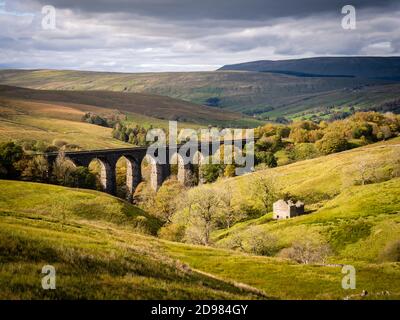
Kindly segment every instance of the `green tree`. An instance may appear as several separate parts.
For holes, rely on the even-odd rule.
[[[268,151],[260,151],[255,153],[255,160],[256,164],[260,164],[263,163],[272,168],[277,166],[277,160],[273,153]]]
[[[155,202],[154,211],[155,215],[163,221],[167,223],[171,223],[171,218],[178,208],[180,201],[179,195],[183,194],[185,188],[180,182],[175,179],[170,179],[165,181],[158,191],[155,197]]]
[[[350,146],[346,138],[344,138],[341,134],[332,132],[333,133],[327,133],[321,140],[317,141],[316,145],[318,149],[321,153],[328,154],[344,151],[350,148]]]
[[[14,179],[19,177],[21,172],[17,167],[17,163],[23,158],[24,154],[22,147],[18,145],[13,142],[9,142],[5,143],[0,143],[0,165],[2,169],[0,172],[0,177],[10,179]]]
[[[264,177],[258,176],[253,180],[251,182],[251,187],[252,197],[257,200],[260,201],[266,211],[269,212],[272,210],[272,204],[279,198],[277,183],[275,177],[272,176],[268,177]]]
[[[206,164],[200,166],[200,175],[204,181],[204,182],[209,183],[215,182],[218,178],[219,177],[223,175],[224,170],[224,166],[221,164]]]
[[[96,189],[96,176],[86,167],[77,167],[76,169],[71,172],[71,176],[70,181],[67,182],[68,186],[73,187],[91,189]]]

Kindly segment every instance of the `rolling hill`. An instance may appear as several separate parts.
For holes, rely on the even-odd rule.
[[[90,106],[126,112],[159,119],[201,124],[206,125],[210,124],[237,123],[243,122],[244,125],[247,120],[253,124],[257,122],[234,112],[225,112],[208,107],[196,105],[191,103],[167,97],[147,94],[122,92],[102,91],[76,91],[34,90],[30,89],[6,86],[0,86],[0,97],[4,97],[29,101],[36,101],[54,103],[68,105],[74,105],[82,110],[89,109],[85,106]]]
[[[221,245],[229,242],[231,236],[237,236],[248,231],[251,226],[261,226],[269,234],[278,236],[280,246],[285,247],[296,239],[300,239],[306,236],[313,236],[318,239],[322,237],[328,242],[335,246],[335,264],[339,261],[356,260],[372,262],[379,262],[379,254],[389,242],[400,238],[400,166],[400,137],[384,142],[378,143],[344,152],[295,163],[288,165],[256,172],[256,173],[214,183],[214,188],[225,188],[229,185],[233,191],[233,205],[237,207],[253,207],[262,210],[262,204],[254,199],[252,195],[252,184],[256,185],[256,179],[273,177],[275,186],[283,193],[289,194],[293,197],[304,201],[310,214],[284,221],[272,221],[272,215],[268,213],[260,218],[240,223],[228,230],[222,230],[215,233],[215,241]],[[345,234],[345,230],[359,227],[365,223],[368,227],[368,232],[355,239],[348,239],[353,235]],[[374,183],[363,185],[355,182],[362,174],[369,174]],[[343,242],[339,239],[335,239],[335,235],[343,237]],[[382,237],[377,240],[378,233]]]
[[[11,141],[25,142],[35,140],[51,144],[57,140],[65,141],[69,144],[78,146],[82,149],[95,149],[129,147],[130,145],[112,137],[112,129],[88,123],[81,121],[87,111],[104,117],[123,116],[122,121],[128,125],[136,125],[168,129],[168,119],[182,120],[178,123],[180,128],[195,128],[203,127],[209,124],[225,126],[254,126],[259,124],[260,122],[233,112],[220,111],[169,98],[144,94],[91,91],[87,92],[73,91],[58,91],[36,90],[4,86],[0,86],[0,142]],[[194,122],[183,122],[184,119]]]
[[[218,70],[224,71],[228,70],[268,72],[285,74],[303,77],[357,77],[383,79],[400,81],[400,57],[315,57],[311,58],[284,60],[276,60],[278,61],[265,60],[229,65],[224,66]]]
[[[165,253],[157,239],[144,235],[157,229],[157,222],[137,208],[122,201],[99,192],[71,189],[55,186],[2,180],[0,184],[0,299],[250,299],[265,298],[261,294],[228,281],[209,276],[191,269]],[[41,272],[43,265],[55,266],[57,279],[56,290],[43,290],[41,286]]]
[[[353,150],[218,182],[212,188],[232,186],[235,191],[235,201],[247,202],[249,183],[259,176],[277,175],[281,187],[306,200],[308,208],[315,211],[311,214],[286,221],[271,221],[270,214],[234,225],[231,229],[217,230],[213,236],[217,245],[223,248],[233,235],[244,236],[254,226],[277,236],[282,246],[289,245],[292,241],[309,236],[327,239],[334,249],[334,254],[326,265],[302,264],[278,257],[257,256],[227,249],[191,245],[166,241],[151,236],[159,227],[158,221],[132,205],[103,193],[27,182],[0,181],[0,261],[2,265],[0,272],[0,298],[24,298],[59,299],[63,298],[100,299],[342,299],[400,299],[400,264],[381,256],[382,249],[399,238],[400,178],[393,178],[366,185],[348,185],[342,174],[354,174],[353,165],[361,160],[386,172],[391,172],[398,166],[399,138],[388,141]],[[54,265],[57,271],[57,290],[51,291],[40,290],[41,267],[48,264]],[[353,264],[357,271],[357,286],[355,290],[344,290],[341,286],[342,277],[341,264]],[[365,298],[360,295],[363,290],[369,291]]]
[[[189,250],[185,247],[170,247],[170,251],[178,258],[194,267],[225,277],[249,284],[267,292],[270,296],[293,299],[342,299],[347,296],[351,299],[359,299],[362,289],[369,291],[369,299],[398,299],[400,295],[400,257],[395,249],[400,237],[400,139],[396,138],[390,141],[272,169],[262,170],[250,175],[218,181],[210,186],[201,186],[197,188],[223,189],[232,188],[232,206],[240,211],[240,208],[262,208],[262,204],[254,199],[252,192],[261,192],[252,184],[260,178],[268,179],[272,177],[280,190],[304,201],[309,214],[288,220],[274,221],[271,213],[237,223],[232,228],[213,231],[214,245],[221,248],[235,248],[239,254],[246,246],[246,242],[256,234],[271,239],[276,239],[275,247],[280,251],[306,239],[322,243],[328,243],[332,251],[328,259],[324,264],[300,265],[281,258],[277,252],[268,257],[258,257],[247,255],[240,259],[224,251],[209,251],[205,253],[198,249]],[[347,292],[340,287],[341,278],[339,274],[342,265],[354,265],[357,271],[357,290]],[[377,180],[372,183],[363,185],[353,183],[361,173],[360,165],[368,166]],[[199,190],[191,189],[195,193]]]
[[[107,91],[145,93],[171,97],[200,105],[208,104],[213,106],[214,113],[221,109],[239,112],[249,115],[260,114],[266,116],[291,116],[301,111],[326,106],[341,106],[368,107],[398,98],[400,90],[400,84],[387,80],[356,77],[302,77],[291,75],[263,72],[235,71],[170,73],[144,73],[138,74],[74,71],[42,70],[0,70],[0,84],[46,90]]]

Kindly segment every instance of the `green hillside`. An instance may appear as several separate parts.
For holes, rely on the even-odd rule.
[[[272,214],[268,213],[260,218],[236,224],[231,229],[215,231],[214,238],[217,245],[229,247],[233,239],[241,236],[245,239],[252,227],[258,226],[267,234],[277,238],[277,248],[289,247],[295,241],[309,236],[330,244],[334,250],[334,262],[357,261],[379,262],[386,246],[400,238],[400,179],[395,177],[400,177],[400,137],[391,140],[348,151],[258,172],[253,174],[217,182],[213,187],[217,189],[231,187],[233,191],[233,208],[250,207],[262,211],[262,205],[258,199],[254,200],[253,185],[257,185],[258,179],[273,179],[275,185],[281,194],[289,194],[294,198],[301,199],[306,205],[306,209],[310,214],[285,221],[272,221]],[[368,182],[364,185],[360,184],[362,174]]]
[[[162,249],[159,242],[154,238],[143,235],[156,229],[158,222],[138,209],[120,200],[98,192],[68,189],[61,187],[22,182],[0,181],[0,299],[235,299],[262,298],[260,294],[252,293],[250,289],[239,288],[232,283],[214,278],[191,270],[185,265],[169,257]],[[57,280],[57,289],[48,291],[41,289],[42,267],[50,264],[56,268]]]
[[[56,140],[65,141],[69,144],[78,146],[83,149],[117,148],[131,146],[112,137],[112,129],[99,126],[80,121],[86,110],[99,112],[88,105],[82,109],[74,105],[51,103],[35,101],[20,100],[0,97],[0,142],[15,141],[22,143],[32,141],[40,141],[52,145]],[[113,111],[110,110],[100,110],[107,114]]]
[[[208,187],[217,189],[231,186],[234,193],[234,205],[257,208],[261,205],[252,198],[252,183],[260,177],[273,177],[280,189],[304,200],[310,214],[284,221],[271,221],[271,213],[238,223],[229,229],[219,229],[213,233],[214,248],[166,241],[154,237],[161,225],[158,220],[126,202],[99,192],[26,182],[0,181],[0,261],[2,265],[0,273],[0,298],[52,298],[149,299],[260,299],[361,299],[361,291],[368,290],[367,299],[400,299],[400,264],[395,245],[400,237],[400,156],[400,137],[391,140],[344,152],[262,171],[236,178],[222,180]],[[324,264],[314,263],[304,264],[288,259],[279,253],[297,241],[306,239],[329,244],[332,251]],[[245,242],[248,236],[260,232],[266,236],[275,238],[278,251],[269,256],[258,256],[236,249],[228,249],[241,238]],[[40,289],[41,267],[47,264],[55,265],[57,272],[57,290],[48,292]],[[342,290],[342,264],[352,264],[357,270],[357,285],[355,290]],[[361,162],[371,169],[375,180],[363,185],[355,182],[359,177],[358,166]],[[188,192],[196,192],[201,186]]]
[[[169,246],[170,253],[194,267],[237,281],[243,282],[267,292],[269,296],[292,299],[342,299],[347,296],[353,299],[359,299],[362,290],[368,290],[370,299],[398,299],[400,295],[400,257],[398,253],[400,234],[400,138],[345,152],[267,170],[231,179],[224,179],[210,186],[201,186],[190,191],[195,194],[199,188],[210,188],[216,192],[230,188],[233,192],[232,197],[232,209],[239,211],[248,208],[262,210],[262,204],[253,197],[262,190],[256,185],[259,179],[272,179],[282,193],[290,193],[293,197],[304,200],[308,214],[288,220],[274,221],[270,212],[259,217],[240,222],[228,229],[218,229],[212,234],[215,247],[235,249],[236,255],[220,249],[208,250],[207,254],[198,247],[189,250],[186,246]],[[327,245],[331,248],[327,258],[323,264],[298,264],[282,253],[296,244]],[[357,289],[352,292],[341,289],[341,266],[346,264],[354,265],[357,271]],[[263,243],[263,239],[273,239],[266,244],[270,246],[269,257],[253,256],[245,249],[258,243]],[[374,179],[364,185],[355,182],[360,178],[360,164],[364,167],[368,167],[368,174]]]
[[[168,119],[179,120],[178,124],[179,128],[189,128],[196,129],[210,124],[225,126],[248,126],[252,127],[262,123],[235,113],[221,111],[217,112],[213,109],[199,106],[180,101],[163,97],[112,92],[93,92],[38,91],[4,86],[0,86],[0,142],[15,141],[22,143],[33,141],[39,141],[50,145],[57,141],[65,141],[70,145],[77,146],[82,149],[96,149],[128,147],[132,145],[112,138],[112,128],[87,123],[82,121],[82,117],[89,112],[107,118],[118,116],[128,126],[139,125],[146,128],[150,127],[168,129]],[[194,122],[187,122],[183,120],[189,120]]]
[[[398,97],[399,84],[386,86],[388,81],[376,79],[332,77],[298,77],[281,74],[254,72],[232,71],[175,73],[144,73],[140,74],[44,70],[1,70],[0,75],[0,83],[4,84],[44,90],[104,90],[122,92],[132,92],[161,95],[187,101],[201,105],[211,103],[214,107],[214,111],[220,108],[245,113],[250,115],[259,114],[274,116],[290,115],[317,107],[343,106],[351,104],[357,107],[373,106]]]

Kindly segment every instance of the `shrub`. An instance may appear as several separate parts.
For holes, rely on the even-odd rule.
[[[301,143],[296,145],[295,144],[293,151],[293,155],[294,159],[298,160],[302,160],[309,159],[316,157],[320,154],[319,153],[316,147],[313,143]]]
[[[278,250],[277,241],[276,237],[262,230],[262,228],[258,226],[254,226],[249,229],[248,233],[245,237],[244,246],[245,251],[247,251],[257,255],[273,256]]]
[[[395,240],[395,241],[388,243],[380,255],[380,260],[384,261],[395,262],[400,262],[400,240]]]
[[[326,260],[331,253],[331,247],[327,244],[321,243],[308,239],[304,239],[299,241],[294,242],[290,248],[286,248],[282,250],[278,255],[283,258],[287,258],[302,264],[321,263],[325,263]]]
[[[277,161],[273,153],[268,151],[260,151],[255,153],[255,159],[256,164],[260,164],[262,163],[266,164],[269,168],[276,167],[277,165]]]

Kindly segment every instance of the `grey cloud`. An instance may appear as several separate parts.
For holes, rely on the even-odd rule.
[[[3,66],[13,67],[78,69],[133,72],[152,71],[171,71],[212,70],[224,64],[264,59],[285,59],[319,55],[400,54],[400,41],[398,33],[400,26],[400,7],[393,6],[394,1],[379,1],[379,8],[373,8],[373,1],[352,1],[357,8],[357,29],[350,31],[341,29],[340,7],[348,1],[293,1],[286,0],[268,1],[209,0],[201,1],[154,0],[132,1],[99,1],[25,0],[13,2],[14,10],[37,13],[33,19],[0,15],[0,60]],[[43,31],[40,26],[40,3],[56,5],[57,11],[57,31]]]
[[[339,0],[331,0],[327,1],[315,0],[304,0],[300,1],[288,0],[116,0],[112,1],[106,0],[34,0],[43,5],[50,4],[63,9],[71,9],[82,12],[91,13],[128,13],[151,17],[155,17],[168,20],[171,19],[182,20],[205,19],[230,20],[262,20],[274,18],[294,16],[295,17],[319,14],[328,12],[335,13],[340,13],[340,9],[345,5],[349,4],[349,1]],[[374,7],[378,10],[384,10],[384,8],[393,5],[398,4],[398,0],[352,0],[350,3],[359,9]]]

